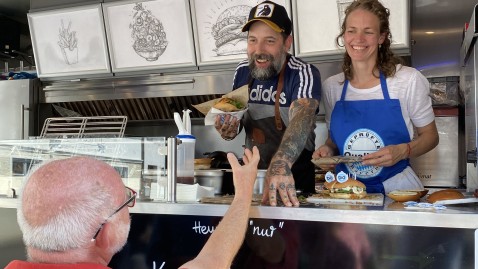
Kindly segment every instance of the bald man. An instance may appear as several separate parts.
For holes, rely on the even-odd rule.
[[[116,170],[106,163],[95,159],[84,157],[73,158],[48,162],[32,172],[25,183],[17,213],[17,217],[26,247],[29,262],[13,261],[5,268],[56,268],[52,265],[62,264],[62,268],[106,268],[113,255],[123,247],[127,240],[130,224],[129,212],[125,207],[113,214],[128,199],[127,194],[129,194]]]
[[[134,206],[136,194],[133,190],[126,188],[116,170],[104,162],[89,157],[75,157],[52,161],[42,165],[30,173],[24,186],[17,213],[18,221],[27,250],[28,262],[14,260],[5,269],[48,269],[52,268],[81,269],[106,269],[113,255],[119,251],[126,243],[130,225],[128,206]],[[245,165],[241,166],[235,156],[231,152],[227,156],[233,171],[233,180],[235,188],[235,197],[224,217],[197,257],[180,268],[228,268],[241,245],[245,235],[255,179],[257,174],[257,166],[260,159],[258,149],[254,147],[252,151],[246,149],[243,158]]]

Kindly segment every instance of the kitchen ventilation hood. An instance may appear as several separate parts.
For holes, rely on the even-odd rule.
[[[49,81],[43,82],[43,91],[41,103],[52,104],[56,112],[62,117],[73,116],[127,116],[129,121],[173,119],[173,113],[189,108],[192,112],[191,117],[196,118],[204,117],[192,105],[202,103],[221,96],[231,90],[234,70],[217,72],[204,72],[176,75],[157,75],[130,77],[117,77],[101,79],[63,81]]]

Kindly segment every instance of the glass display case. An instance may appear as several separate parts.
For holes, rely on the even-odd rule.
[[[88,156],[102,160],[114,167],[122,177],[124,184],[140,192],[140,199],[151,199],[150,196],[158,195],[157,184],[150,184],[166,177],[166,139],[162,137],[143,137],[141,138],[118,138],[44,139],[34,138],[27,140],[6,140],[0,141],[0,195],[9,196],[15,196],[20,194],[23,180],[28,173],[35,165],[46,161],[77,156]],[[147,179],[143,179],[143,174],[148,174]]]

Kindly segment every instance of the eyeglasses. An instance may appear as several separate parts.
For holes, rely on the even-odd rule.
[[[136,199],[135,199],[137,195],[136,191],[128,187],[124,187],[126,188],[126,193],[127,197],[126,201],[111,214],[105,220],[100,226],[93,237],[91,241],[97,240],[96,239],[99,234],[101,230],[108,220],[121,210],[126,206],[130,207],[134,207]]]

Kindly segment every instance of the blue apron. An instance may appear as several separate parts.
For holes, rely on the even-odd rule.
[[[384,75],[380,72],[380,81],[384,99],[374,100],[364,100],[346,101],[345,98],[349,80],[345,81],[342,92],[341,99],[337,101],[331,116],[330,132],[333,142],[337,145],[340,155],[349,156],[362,156],[376,151],[385,146],[410,142],[410,138],[409,133],[402,115],[400,103],[398,99],[390,99]],[[364,166],[360,162],[348,164],[339,164],[336,168],[337,173],[341,171],[356,175],[357,179],[363,182],[366,186],[368,193],[384,193],[384,188],[382,183],[389,178],[403,171],[409,164],[409,159],[400,161],[391,167]]]

